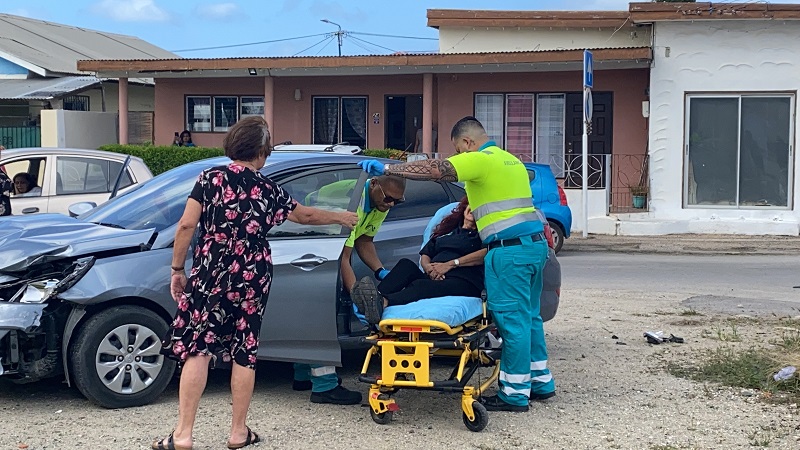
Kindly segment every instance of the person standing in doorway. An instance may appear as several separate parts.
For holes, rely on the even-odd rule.
[[[485,281],[487,292],[487,306],[503,340],[498,395],[481,399],[488,410],[519,412],[529,411],[529,399],[544,400],[555,395],[555,382],[547,366],[547,353],[540,307],[544,267],[548,254],[543,225],[535,212],[526,168],[519,159],[499,147],[488,137],[482,124],[475,117],[465,117],[457,122],[452,129],[451,139],[457,154],[444,160],[423,160],[406,163],[385,165],[377,160],[368,160],[358,163],[371,175],[392,175],[421,180],[463,181],[480,237],[488,252],[485,258]]]
[[[415,153],[420,153],[424,152],[423,137],[423,129],[419,128],[416,133],[415,145],[414,150]],[[433,148],[429,157],[433,157],[433,156],[438,150],[438,133],[435,127],[432,131]]]

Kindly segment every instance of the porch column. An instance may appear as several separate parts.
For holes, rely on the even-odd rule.
[[[423,140],[422,145],[422,151],[430,157],[433,157],[433,81],[433,76],[430,72],[423,74],[423,97],[422,126],[423,131],[422,136]]]
[[[264,77],[264,116],[269,128],[271,139],[271,145],[275,145],[274,138],[275,134],[274,125],[274,82],[271,76]]]
[[[118,110],[119,130],[119,143],[123,145],[128,144],[128,77],[119,78],[118,88],[119,104]]]

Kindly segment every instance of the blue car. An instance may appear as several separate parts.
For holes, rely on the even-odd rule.
[[[553,247],[556,253],[562,248],[564,239],[569,238],[572,220],[572,216],[564,190],[559,186],[549,165],[537,163],[525,163],[529,176],[534,206],[543,212],[550,226],[553,237]]]

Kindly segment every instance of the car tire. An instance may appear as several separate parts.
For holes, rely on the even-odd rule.
[[[161,355],[161,339],[168,331],[168,325],[157,313],[142,307],[126,305],[105,310],[89,318],[81,328],[70,348],[70,367],[74,383],[83,395],[92,402],[106,408],[122,408],[145,405],[154,401],[164,390],[172,379],[176,369],[176,362]]]
[[[560,224],[557,223],[551,220],[548,220],[548,223],[551,229],[553,237],[554,243],[554,250],[557,254],[561,249],[565,239],[565,234]]]

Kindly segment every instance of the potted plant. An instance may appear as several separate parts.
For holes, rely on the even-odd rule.
[[[632,198],[632,206],[637,209],[641,209],[645,208],[649,189],[646,185],[635,185],[629,187]]]

